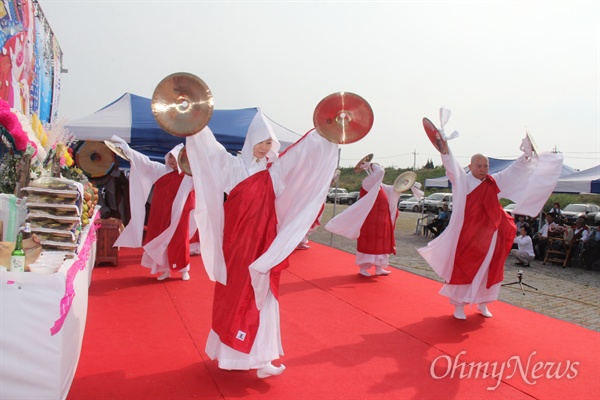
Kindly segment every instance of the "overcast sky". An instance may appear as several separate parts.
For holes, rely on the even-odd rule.
[[[598,1],[370,1],[354,2],[216,1],[38,0],[64,53],[61,97],[58,114],[63,121],[88,116],[127,92],[150,98],[157,83],[173,72],[191,72],[205,81],[213,93],[216,109],[259,107],[274,121],[302,135],[312,127],[313,110],[322,98],[334,92],[349,91],[364,97],[374,110],[375,123],[370,133],[360,142],[342,146],[340,166],[352,166],[367,153],[373,153],[380,165],[402,167],[422,166],[430,159],[441,165],[440,158],[423,131],[421,120],[426,116],[439,126],[438,108],[445,107],[453,112],[445,131],[457,130],[461,135],[449,144],[463,166],[478,151],[495,158],[517,158],[521,140],[528,129],[541,151],[562,151],[567,165],[582,170],[600,164],[599,90],[600,8]]]

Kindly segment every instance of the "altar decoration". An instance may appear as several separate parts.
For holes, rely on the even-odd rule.
[[[88,179],[87,175],[74,163],[73,146],[76,142],[72,133],[61,122],[50,125],[43,124],[35,114],[29,117],[17,110],[9,107],[6,101],[0,99],[0,134],[1,138],[0,151],[0,194],[13,194],[27,209],[27,219],[31,224],[33,233],[39,237],[45,250],[73,252],[78,248],[80,230],[90,223],[99,199],[98,190]],[[26,220],[22,219],[10,225],[10,229],[6,230],[6,237],[14,237]]]

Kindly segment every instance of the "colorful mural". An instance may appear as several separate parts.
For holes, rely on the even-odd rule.
[[[41,122],[51,122],[56,116],[56,108],[60,85],[60,74],[62,67],[62,52],[37,1],[33,0],[0,0],[0,98],[8,102],[10,106],[28,116],[37,115]]]

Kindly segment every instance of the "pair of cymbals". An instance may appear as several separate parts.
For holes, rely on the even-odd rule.
[[[374,119],[373,112],[368,102],[358,95],[350,92],[338,92],[327,96],[319,102],[313,113],[313,121],[315,128],[319,134],[331,142],[341,144],[348,144],[353,143],[361,139],[368,134],[373,124]]]
[[[214,104],[212,93],[204,81],[193,74],[182,72],[169,75],[160,82],[155,89],[152,97],[151,106],[153,114],[158,124],[166,131],[175,136],[186,137],[197,133],[207,125],[212,115]],[[313,114],[313,121],[316,129],[319,134],[334,143],[347,144],[355,142],[363,138],[370,130],[373,124],[373,112],[370,106],[362,97],[350,92],[338,92],[325,97],[317,106]]]

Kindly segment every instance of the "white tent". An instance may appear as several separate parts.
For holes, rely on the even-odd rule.
[[[600,194],[600,165],[589,169],[573,173],[565,177],[560,178],[553,192],[562,193],[593,193]]]

